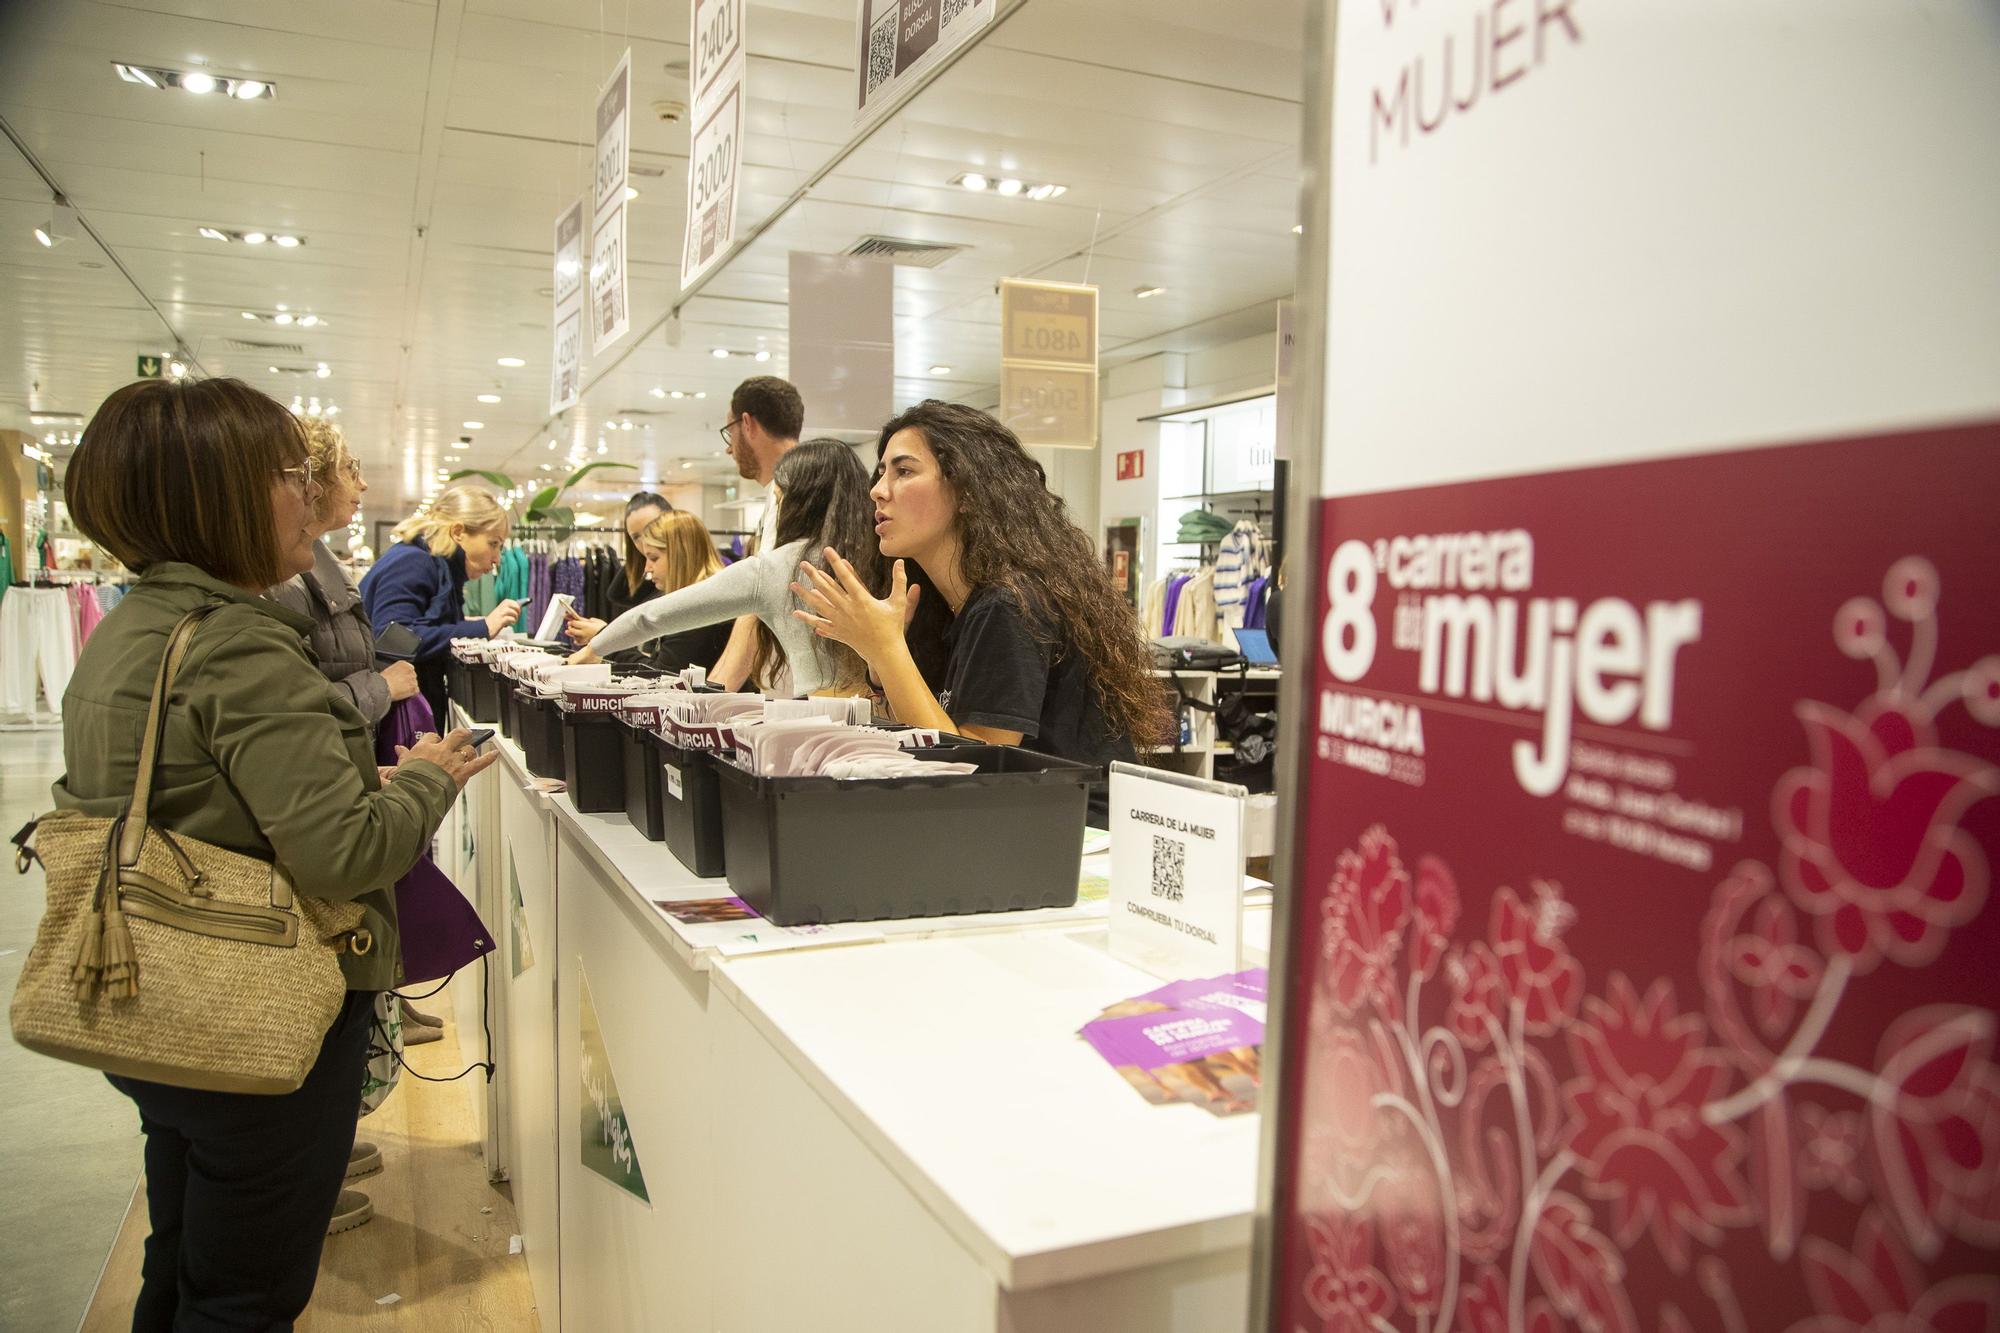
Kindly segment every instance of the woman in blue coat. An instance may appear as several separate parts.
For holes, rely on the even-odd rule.
[[[507,598],[483,618],[468,618],[464,611],[464,588],[468,579],[481,577],[497,565],[508,530],[508,512],[487,492],[474,488],[453,488],[441,493],[426,509],[395,528],[397,543],[385,552],[359,585],[365,611],[378,638],[392,624],[400,624],[416,634],[418,644],[415,660],[420,688],[442,729],[446,724],[446,662],[452,638],[495,636],[514,624],[520,615],[520,602]]]

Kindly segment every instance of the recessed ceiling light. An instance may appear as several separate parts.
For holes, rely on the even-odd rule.
[[[558,448],[558,441],[554,439],[548,440],[547,448],[550,450],[554,450]]]
[[[540,465],[540,470],[547,472],[548,471],[553,471],[554,465],[549,463],[544,463]]]
[[[982,191],[988,188],[989,182],[987,177],[979,173],[965,173],[957,178],[957,183],[968,190],[977,191]]]
[[[727,359],[731,354],[728,348],[716,347],[711,349],[711,355],[717,359]]]
[[[512,368],[520,368],[525,366],[526,362],[522,358],[510,356],[504,356],[497,359],[497,364],[503,367]]]
[[[1291,230],[1293,235],[1301,235],[1303,232],[1303,224],[1295,224]]]
[[[1134,290],[1133,294],[1136,299],[1147,299],[1163,293],[1166,289],[1161,286],[1142,286]]]
[[[318,363],[315,373],[317,378],[324,379],[329,378],[332,373],[330,367],[327,363]]]
[[[178,359],[168,361],[167,370],[170,378],[178,380],[185,377],[188,372],[188,367],[184,362]]]
[[[162,88],[162,83],[148,71],[142,68],[114,62],[114,69],[122,80],[157,89]]]
[[[666,397],[666,392],[661,386],[654,386],[649,391],[649,395],[657,399]]]
[[[301,327],[310,328],[320,325],[323,322],[316,315],[308,314],[301,317],[298,322]]]
[[[929,373],[933,376],[947,376],[952,373],[952,369],[949,365],[937,364],[929,367]]]
[[[633,200],[639,197],[640,191],[635,187],[627,185],[624,196],[626,200]]]
[[[245,244],[257,245],[265,243],[268,238],[267,234],[260,231],[249,231],[241,234],[240,238]]]
[[[268,366],[269,373],[274,374],[280,374],[279,367],[275,365]]]
[[[484,423],[479,421],[467,420],[462,423],[462,428],[468,430],[478,430],[484,428]]]
[[[476,401],[486,404],[498,404],[501,400],[500,395],[487,393],[489,394],[480,394],[476,396]]]
[[[693,460],[686,460],[681,463],[681,468],[684,470],[692,469],[694,466]]]
[[[301,243],[300,238],[291,234],[278,234],[272,237],[273,242],[282,248],[297,248]]]
[[[230,96],[238,100],[253,100],[264,95],[268,85],[259,80],[237,80],[230,89]]]
[[[1055,198],[1066,192],[1067,187],[1059,184],[1043,182],[1031,182],[1019,178],[1009,177],[996,180],[978,172],[965,172],[952,177],[947,183],[977,192],[991,189],[1002,195],[1010,197],[1026,197],[1037,202]]]
[[[199,235],[207,239],[226,242],[231,238],[224,232],[213,227],[203,226],[198,228]]]
[[[282,311],[274,315],[272,323],[282,326],[288,326],[294,322],[294,317],[289,313]]]
[[[452,441],[449,448],[460,451],[469,450],[471,446],[469,441]]]
[[[705,391],[697,391],[693,396],[697,399],[705,399],[706,395]]]
[[[1014,196],[1023,193],[1025,188],[1024,183],[1018,179],[1012,178],[1003,178],[996,183],[995,188],[998,193],[1004,196]]]
[[[246,101],[275,98],[275,86],[267,80],[214,74],[206,70],[185,70],[154,66],[145,66],[113,61],[113,69],[121,80],[156,90],[175,89],[197,95],[207,95],[218,91],[232,99]]]
[[[608,446],[606,442],[600,439],[597,445],[597,454],[603,455],[608,453]]]
[[[180,75],[177,85],[184,91],[199,95],[204,95],[215,90],[218,84],[213,76],[201,71],[193,71]]]
[[[686,395],[685,391],[676,389],[671,392],[670,397],[677,400],[684,399]]]
[[[768,362],[771,355],[768,350],[760,349],[755,353],[754,360],[759,363]]]

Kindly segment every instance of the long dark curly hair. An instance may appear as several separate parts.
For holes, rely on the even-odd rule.
[[[869,496],[869,472],[852,447],[839,440],[825,437],[804,441],[787,451],[774,468],[773,483],[782,493],[774,546],[805,540],[804,560],[825,571],[825,548],[832,547],[849,559],[862,583],[878,598],[888,591],[888,583],[873,532],[874,505]],[[814,646],[827,680],[850,688],[866,680],[866,666],[846,645],[815,636]],[[759,621],[751,678],[764,682],[783,655],[774,634]]]
[[[1112,732],[1130,738],[1141,751],[1165,735],[1169,719],[1164,695],[1133,612],[1114,587],[1087,534],[1074,523],[1064,501],[1048,489],[1044,467],[1027,454],[1015,434],[994,417],[967,406],[932,399],[906,410],[883,426],[878,442],[878,467],[892,437],[906,428],[920,432],[956,497],[961,576],[971,591],[998,586],[1020,607],[1061,658],[1079,652]]]

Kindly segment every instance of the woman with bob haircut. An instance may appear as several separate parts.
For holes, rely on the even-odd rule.
[[[141,577],[86,642],[62,710],[66,772],[53,789],[58,806],[112,818],[123,813],[133,792],[147,706],[170,632],[189,610],[216,607],[200,624],[170,692],[150,814],[164,830],[281,865],[300,894],[361,903],[373,948],[339,956],[349,991],[302,1086],[284,1096],[214,1092],[109,1076],[140,1111],[150,1226],[133,1329],[290,1327],[309,1300],[353,1143],[374,994],[399,982],[400,950],[392,887],[425,849],[467,779],[493,761],[475,757],[464,731],[420,740],[383,782],[363,714],[329,687],[301,641],[312,622],[262,597],[262,590],[312,568],[319,487],[299,422],[277,402],[236,380],[139,381],[112,394],[95,413],[67,470],[66,498],[78,528]]]
[[[871,493],[880,558],[894,560],[888,596],[878,596],[837,551],[826,552],[827,569],[801,566],[796,590],[806,607],[794,614],[817,633],[853,648],[876,674],[897,720],[1099,765],[1134,759],[1139,748],[1157,743],[1168,723],[1164,698],[1135,619],[1090,545],[1014,433],[986,413],[958,404],[929,399],[886,423],[879,436],[877,480]],[[905,571],[910,562],[954,615],[942,638],[949,660],[937,693],[926,684],[905,629],[916,616],[920,587]],[[1093,815],[1103,818],[1102,800],[1093,799]]]
[[[837,644],[824,643],[792,618],[791,577],[800,564],[823,558],[815,553],[840,546],[856,552],[860,563],[848,565],[848,575],[865,584],[880,577],[867,536],[869,503],[867,470],[847,445],[834,439],[815,439],[795,446],[778,462],[772,480],[778,512],[775,546],[736,563],[708,579],[633,607],[596,633],[570,631],[588,644],[570,659],[582,663],[664,636],[750,614],[758,617],[757,647],[748,677],[775,691],[781,664],[789,676],[789,693],[796,696],[828,691],[851,692],[865,687],[865,670],[856,655]],[[718,676],[716,682],[733,689],[743,682]]]
[[[484,617],[467,617],[463,611],[466,581],[481,577],[497,565],[509,529],[509,514],[489,492],[473,487],[451,487],[392,531],[395,542],[362,580],[360,589],[368,618],[377,636],[398,623],[416,634],[415,662],[421,691],[441,725],[446,716],[446,663],[452,638],[496,636],[518,621],[521,603],[507,598]]]
[[[636,545],[641,553],[645,575],[656,594],[672,594],[720,573],[724,567],[708,529],[698,516],[683,510],[670,510],[653,519],[637,536]],[[675,673],[689,666],[712,667],[728,645],[734,622],[719,622],[655,638],[632,651],[649,665]],[[605,627],[606,621],[572,615],[565,627],[578,644],[586,642]]]

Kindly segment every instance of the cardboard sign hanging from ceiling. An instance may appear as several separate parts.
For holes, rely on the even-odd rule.
[[[685,233],[681,263],[681,286],[686,289],[723,257],[735,242],[744,148],[747,65],[746,6],[743,0],[698,0],[691,8],[690,117],[691,139]]]
[[[559,214],[554,226],[552,301],[553,340],[549,411],[557,414],[575,405],[580,395],[585,305],[583,247],[584,201],[578,200]]]
[[[1991,1327],[2000,1304],[2000,1065],[1992,961],[2000,952],[2000,567],[1999,305],[1964,295],[2000,290],[1992,223],[2000,31],[1979,5],[1888,12],[1864,0],[1771,0],[1756,6],[1444,6],[1342,4],[1331,79],[1330,312],[1322,306],[1325,389],[1317,550],[1290,667],[1310,672],[1295,817],[1275,1107],[1267,1328],[1713,1330]]]
[[[879,260],[793,251],[789,257],[789,377],[805,400],[810,431],[873,431],[894,414],[895,355],[893,317],[894,266]]]
[[[589,289],[593,355],[600,354],[630,328],[627,271],[627,188],[629,176],[630,85],[631,52],[628,47],[597,100],[593,219]]]
[[[995,18],[996,0],[857,0],[857,128],[876,118],[906,88],[922,81],[951,51],[970,40]]]
[[[1015,432],[1025,446],[1094,448],[1098,439],[1098,289],[1094,286],[1009,279],[1001,282],[1002,364],[1000,419]]]

